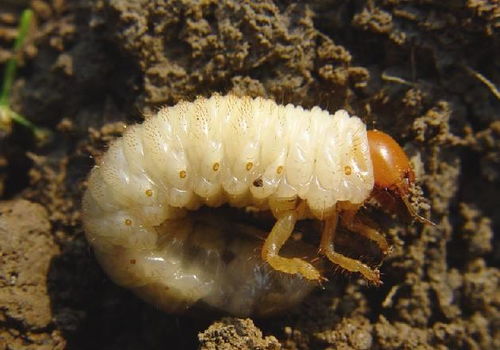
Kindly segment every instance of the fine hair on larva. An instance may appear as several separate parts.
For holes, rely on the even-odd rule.
[[[132,289],[140,296],[168,311],[180,312],[198,303],[244,317],[249,314],[266,315],[285,309],[300,301],[321,278],[316,266],[299,258],[315,250],[302,242],[280,250],[293,231],[296,220],[309,219],[321,220],[330,231],[335,232],[338,211],[359,207],[367,200],[374,186],[374,177],[365,124],[359,119],[340,109],[332,115],[316,106],[309,111],[294,105],[279,105],[270,99],[215,95],[163,108],[140,124],[127,127],[122,137],[115,140],[91,172],[83,199],[83,222],[86,235],[103,267],[115,282]],[[244,210],[268,211],[274,215],[276,222],[270,233],[234,220],[231,213],[225,216],[222,206]],[[327,237],[322,239],[320,251],[332,261],[373,281],[378,279],[377,271],[355,260],[330,251]],[[355,231],[369,232],[358,226]]]

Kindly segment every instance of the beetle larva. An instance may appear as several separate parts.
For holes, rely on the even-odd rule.
[[[376,284],[380,283],[379,272],[358,260],[347,257],[334,250],[333,241],[338,219],[348,229],[374,241],[385,255],[389,248],[384,236],[355,216],[356,212],[371,195],[385,204],[388,197],[401,198],[407,203],[408,186],[414,179],[408,160],[399,146],[388,135],[378,132],[368,132],[360,119],[340,109],[333,116],[317,107],[307,110],[292,105],[282,106],[268,99],[217,95],[164,108],[142,124],[128,127],[122,138],[116,140],[91,172],[83,202],[83,221],[87,237],[108,274],[119,284],[133,289],[136,293],[170,311],[178,311],[200,302],[238,315],[267,314],[283,309],[302,299],[322,276],[315,265],[295,256],[305,256],[299,250],[308,248],[304,245],[293,254],[281,255],[281,249],[292,233],[298,220],[314,219],[323,221],[320,252],[332,262],[349,271],[361,273],[366,279]],[[219,211],[222,205],[271,212],[276,220],[261,248],[258,241],[241,238],[241,233],[247,234],[252,228],[232,222]],[[392,160],[391,154],[404,165],[390,168]],[[260,250],[261,259],[255,258],[255,251]],[[380,171],[392,173],[390,179]],[[408,209],[415,217],[419,217],[408,205]],[[224,236],[235,234],[231,241]]]

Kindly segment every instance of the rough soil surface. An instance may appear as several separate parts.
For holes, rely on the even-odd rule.
[[[280,349],[280,344],[274,336],[268,336],[264,338],[262,335],[262,331],[255,326],[251,319],[227,318],[223,318],[222,320],[215,322],[206,330],[198,335],[200,343],[200,349],[205,350],[214,350],[219,349],[223,350],[240,349],[265,349],[267,350]]]
[[[0,2],[0,71],[9,57],[21,9],[32,6],[37,20],[19,57],[20,68],[11,99],[11,107],[41,127],[52,129],[53,139],[41,146],[22,125],[0,131],[0,349],[163,349],[167,348],[354,349],[500,349],[500,240],[493,233],[499,229],[500,167],[500,46],[500,8],[496,0],[438,1],[405,0],[355,1],[314,0],[302,1],[87,0],[9,1]],[[198,318],[163,314],[109,281],[96,263],[81,229],[79,205],[86,175],[108,141],[121,134],[125,123],[137,122],[160,106],[216,92],[267,97],[308,107],[318,105],[332,112],[341,107],[361,117],[369,127],[377,127],[396,137],[411,156],[426,199],[418,203],[423,215],[430,215],[436,226],[409,225],[375,210],[373,217],[383,228],[394,249],[381,268],[384,284],[380,288],[370,286],[356,276],[331,272],[330,281],[290,313],[268,320],[245,320],[208,315]]]

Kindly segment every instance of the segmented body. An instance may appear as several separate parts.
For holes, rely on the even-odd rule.
[[[122,138],[116,140],[92,171],[83,201],[84,223],[87,236],[108,273],[120,284],[140,289],[147,285],[156,287],[145,293],[147,299],[154,299],[161,286],[176,293],[166,298],[184,301],[187,306],[201,300],[217,308],[228,309],[223,301],[217,301],[239,282],[224,282],[219,276],[224,276],[223,244],[192,244],[214,252],[218,272],[206,273],[200,281],[205,257],[195,258],[190,269],[181,266],[186,259],[183,252],[175,249],[176,231],[197,235],[205,229],[184,229],[198,219],[192,216],[201,207],[219,207],[226,204],[232,207],[251,207],[258,210],[279,211],[283,203],[297,198],[306,204],[308,217],[323,219],[335,210],[338,202],[361,204],[367,199],[374,185],[373,172],[368,146],[365,125],[357,117],[350,117],[343,109],[332,115],[316,107],[309,111],[291,105],[283,106],[267,99],[216,95],[210,98],[200,98],[191,103],[185,102],[161,110],[142,124],[128,127]],[[264,266],[272,281],[262,282],[257,293],[244,296],[256,302],[268,287],[279,280],[277,290],[292,287],[302,292],[299,300],[310,288],[310,284],[297,276],[269,272],[269,267]],[[182,247],[189,245],[183,238],[178,241]],[[255,261],[253,267],[263,267],[262,262]],[[213,220],[208,219],[210,228],[216,226]],[[252,249],[244,251],[248,258],[252,253]],[[220,235],[207,233],[211,238]],[[168,268],[167,259],[172,259]],[[254,283],[263,276],[253,279]]]

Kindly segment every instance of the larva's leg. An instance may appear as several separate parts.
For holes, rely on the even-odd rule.
[[[281,213],[270,233],[267,237],[261,250],[262,259],[271,265],[276,270],[291,274],[299,274],[310,280],[320,280],[321,276],[318,270],[311,264],[299,258],[287,258],[279,256],[279,252],[292,233],[299,214],[297,210],[293,210]]]
[[[365,264],[358,260],[352,259],[334,251],[333,238],[334,238],[338,220],[338,214],[335,212],[331,217],[327,219],[322,233],[320,245],[320,253],[324,254],[330,261],[348,271],[353,272],[359,272],[367,279],[378,285],[381,283],[380,278],[380,272],[376,269],[372,269]]]
[[[360,220],[355,218],[358,208],[343,211],[342,220],[343,225],[348,229],[369,239],[375,242],[378,246],[384,256],[388,254],[390,248],[388,243],[384,236],[380,232],[366,224],[362,223]]]

